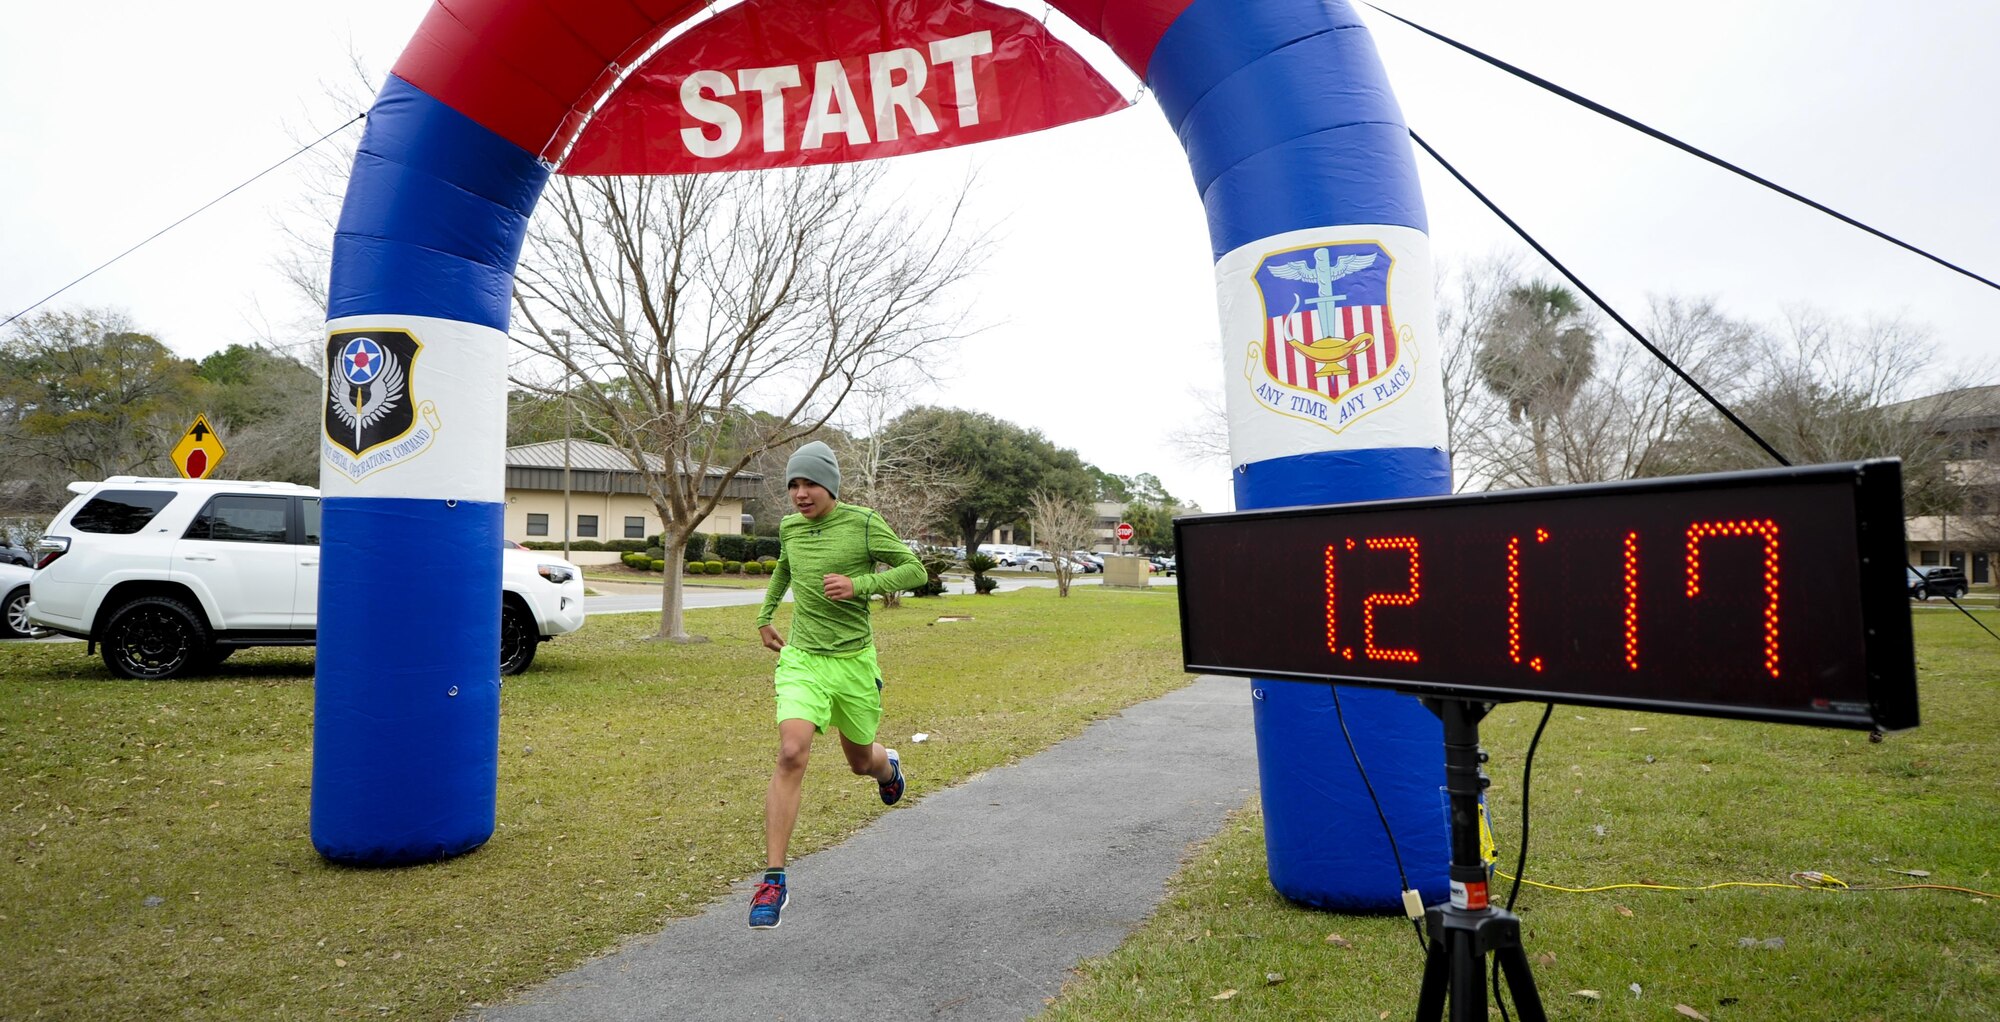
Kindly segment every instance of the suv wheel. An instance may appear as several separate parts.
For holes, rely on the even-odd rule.
[[[165,679],[181,675],[208,657],[208,631],[198,612],[181,601],[164,595],[136,598],[115,610],[99,638],[105,663],[115,675],[138,679]]]
[[[503,676],[520,674],[530,666],[536,654],[539,640],[535,623],[527,612],[515,603],[504,603],[501,623],[500,672]]]
[[[6,597],[0,618],[0,638],[31,638],[41,633],[30,623],[27,614],[27,607],[30,597],[30,589],[24,583]]]

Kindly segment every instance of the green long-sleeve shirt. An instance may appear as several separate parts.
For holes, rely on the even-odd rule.
[[[780,525],[781,553],[756,622],[760,627],[771,623],[788,587],[794,592],[794,612],[787,642],[813,653],[843,657],[859,653],[872,643],[869,596],[921,586],[929,576],[921,563],[881,517],[871,509],[839,502],[817,521],[796,513],[786,515]],[[847,575],[854,581],[855,597],[841,601],[830,600],[824,595],[823,578],[829,574]],[[887,563],[891,569],[877,574],[873,570],[876,563]]]

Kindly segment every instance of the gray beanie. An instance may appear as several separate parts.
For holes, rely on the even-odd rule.
[[[786,468],[786,482],[788,486],[792,479],[802,478],[820,485],[838,499],[841,475],[834,453],[825,442],[813,441],[800,446],[788,460]]]

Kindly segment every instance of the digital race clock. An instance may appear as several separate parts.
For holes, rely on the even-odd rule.
[[[1191,671],[1354,684],[1463,699],[1548,701],[1790,723],[1886,730],[1914,727],[1918,719],[1905,564],[1900,462],[1882,460],[1799,468],[1187,517],[1176,520],[1184,664]]]

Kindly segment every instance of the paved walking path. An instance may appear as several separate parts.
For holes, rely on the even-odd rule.
[[[895,810],[844,843],[791,864],[792,902],[777,930],[747,929],[748,885],[709,909],[472,1017],[499,1022],[614,1022],[618,1020],[786,1020],[892,1022],[920,1019],[1021,1020],[1041,1010],[1081,959],[1108,953],[1154,911],[1189,844],[1209,838],[1254,789],[1256,772],[1247,681],[1205,677],[1172,694],[1135,706],[1040,754],[945,790],[929,790],[912,765],[913,805]]]

